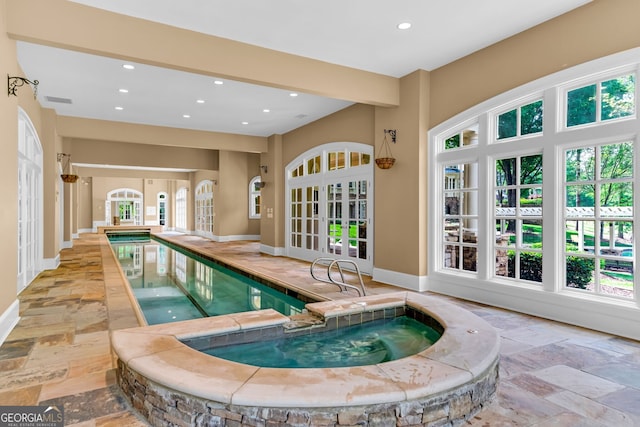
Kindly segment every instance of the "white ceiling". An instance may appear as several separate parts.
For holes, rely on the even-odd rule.
[[[286,0],[71,0],[79,3],[119,13],[328,62],[397,77],[401,77],[418,69],[432,70],[589,2],[591,0],[326,0],[320,1]],[[39,79],[38,99],[44,107],[54,109],[61,115],[260,136],[284,133],[348,106],[350,102],[301,93],[293,98],[288,91],[225,80],[223,85],[214,85],[214,78],[139,64],[131,71],[123,70],[123,61],[28,43],[18,42],[18,61],[29,79]],[[47,101],[47,97],[70,98],[71,104]],[[411,22],[412,28],[400,32],[395,26],[401,22]],[[130,90],[127,94],[118,93],[120,88]],[[206,101],[199,105],[197,98]]]

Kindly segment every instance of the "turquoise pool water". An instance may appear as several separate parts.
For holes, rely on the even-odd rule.
[[[288,368],[326,368],[370,365],[398,359],[415,354],[427,348],[440,338],[441,334],[434,329],[412,318],[403,316],[390,319],[377,320],[355,326],[340,328],[330,331],[273,340],[267,340],[207,349],[202,351],[213,356],[245,364],[263,367]]]
[[[146,320],[149,325],[262,309],[272,308],[286,315],[301,313],[305,303],[212,262],[202,259],[196,259],[188,254],[153,239],[119,235],[109,236],[111,244]]]

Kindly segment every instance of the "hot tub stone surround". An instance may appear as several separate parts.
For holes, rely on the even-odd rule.
[[[333,426],[458,425],[478,412],[495,394],[498,375],[499,338],[495,330],[483,320],[459,307],[412,292],[400,292],[391,294],[317,303],[306,305],[309,312],[326,320],[352,318],[372,312],[403,307],[431,316],[444,327],[444,334],[433,346],[416,355],[377,365],[328,369],[286,369],[254,367],[212,357],[187,346],[182,341],[231,332],[253,331],[289,323],[290,319],[272,310],[244,313],[117,331],[113,331],[112,342],[119,360],[117,373],[120,386],[135,408],[155,426]]]

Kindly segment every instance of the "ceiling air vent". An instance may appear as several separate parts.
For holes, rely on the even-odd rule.
[[[67,98],[56,97],[52,96],[45,96],[45,98],[48,102],[57,103],[68,104],[72,104],[72,100]]]

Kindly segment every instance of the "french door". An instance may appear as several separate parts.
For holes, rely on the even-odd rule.
[[[369,209],[371,205],[369,201],[370,181],[366,179],[347,179],[326,184],[326,219],[325,223],[326,239],[326,253],[335,258],[349,259],[358,263],[359,267],[366,271],[371,271],[371,258],[369,241],[370,219]]]
[[[335,180],[319,185],[306,185],[289,189],[289,231],[288,254],[293,257],[312,260],[318,257],[328,257],[338,259],[348,259],[356,262],[362,272],[370,273],[372,269],[371,218],[372,203],[370,199],[371,191],[371,180],[366,177]]]
[[[17,228],[18,260],[17,271],[17,291],[18,295],[42,270],[43,262],[42,196],[43,192],[42,173],[42,149],[36,132],[28,116],[20,108],[18,124],[18,171],[17,206],[18,218]]]
[[[371,273],[373,269],[373,161],[373,146],[359,143],[329,143],[305,152],[286,166],[287,179],[286,190],[286,232],[285,248],[287,256],[311,261],[320,257],[349,260],[355,262],[363,273]]]

